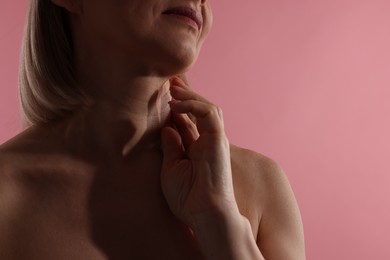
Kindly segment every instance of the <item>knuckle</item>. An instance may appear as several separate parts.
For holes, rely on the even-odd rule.
[[[219,116],[221,112],[221,108],[213,104],[212,104],[210,108],[210,112],[215,115]]]
[[[194,128],[194,124],[189,118],[185,121],[185,125],[187,129],[189,129]]]
[[[212,105],[211,112],[212,115],[219,118],[221,120],[223,120],[223,112],[221,108],[215,105]]]
[[[192,123],[196,124],[196,116],[195,116],[191,113],[189,113],[187,114],[189,118],[192,122]]]
[[[217,111],[219,116],[222,118],[223,112],[221,108],[219,107],[217,107]]]

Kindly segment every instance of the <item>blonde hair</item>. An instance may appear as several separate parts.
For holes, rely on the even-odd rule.
[[[89,102],[88,97],[84,91],[77,85],[73,46],[72,34],[67,10],[52,3],[51,0],[30,0],[30,4],[24,32],[19,73],[19,95],[21,110],[22,123],[23,127],[47,123],[70,116],[85,104]],[[186,75],[178,75],[187,83],[188,83]]]
[[[50,0],[31,0],[25,27],[19,72],[19,96],[22,114],[22,123],[24,127],[45,123],[66,117],[72,114],[83,102],[85,95],[80,88],[77,88],[73,55],[72,35],[66,10],[53,4]]]

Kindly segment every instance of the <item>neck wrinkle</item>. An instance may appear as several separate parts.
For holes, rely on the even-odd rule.
[[[132,93],[132,86],[128,87],[128,95],[114,95],[115,91],[106,97],[102,95],[93,97],[93,102],[76,113],[67,123],[67,133],[70,144],[71,143],[80,150],[84,150],[84,153],[92,153],[93,157],[101,158],[104,160],[126,160],[143,151],[160,150],[160,132],[163,126],[169,125],[170,115],[170,108],[168,102],[171,98],[169,91],[169,81],[160,80],[162,84],[157,81],[148,89],[144,89],[153,83],[147,78],[144,82],[137,80],[138,85]],[[129,99],[130,96],[134,98]]]

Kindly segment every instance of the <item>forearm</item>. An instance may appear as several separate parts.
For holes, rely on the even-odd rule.
[[[196,240],[206,260],[265,260],[257,246],[251,230],[250,222],[245,217],[238,213],[233,215],[227,216],[212,217],[208,219],[203,219],[194,223],[193,229]]]

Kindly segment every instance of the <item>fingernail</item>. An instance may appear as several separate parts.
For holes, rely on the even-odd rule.
[[[178,104],[176,103],[180,103],[180,101],[174,99],[168,102],[168,104],[172,106],[173,105]]]
[[[174,76],[173,79],[174,82],[178,84],[180,85],[178,86],[185,86],[186,85],[184,81],[179,77],[178,76]]]

